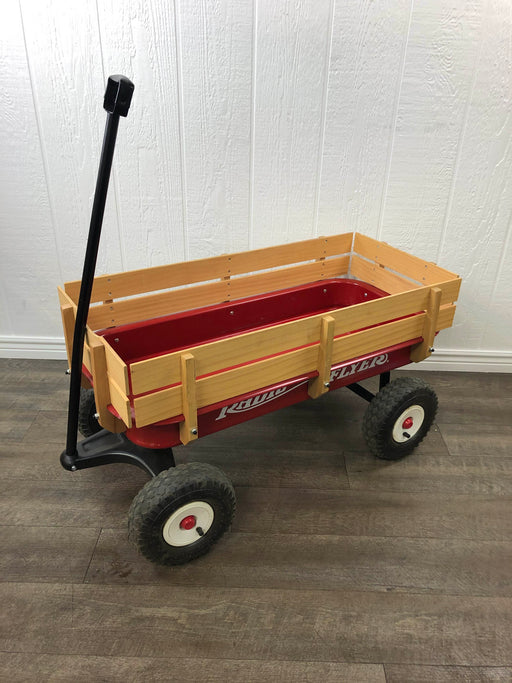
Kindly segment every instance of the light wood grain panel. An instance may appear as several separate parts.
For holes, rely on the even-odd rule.
[[[181,311],[270,291],[274,291],[304,283],[341,275],[348,271],[349,256],[338,259],[331,259],[288,268],[283,268],[245,277],[221,280],[216,282],[134,298],[111,302],[91,307],[88,319],[89,324],[94,330],[162,316]]]
[[[234,368],[218,374],[198,379],[196,387],[198,408],[205,406],[282,381],[315,371],[318,355],[318,343],[313,345],[274,357],[258,361],[242,367]],[[333,343],[332,363],[339,362],[404,341],[419,337],[423,328],[425,313],[385,324],[376,328],[355,333],[335,339]],[[138,427],[153,423],[182,413],[181,402],[181,386],[176,386],[134,399],[135,416]]]
[[[199,376],[226,368],[227,358],[230,365],[235,365],[278,353],[318,341],[322,314],[245,334],[192,348]],[[419,289],[329,312],[335,321],[335,335],[339,335],[414,313],[425,309],[428,305],[429,289]],[[130,364],[133,394],[139,394],[162,387],[162,377],[169,384],[180,382],[180,351],[162,356]],[[453,313],[452,308],[444,310],[443,316],[439,323],[439,329],[450,324]]]
[[[229,270],[229,255],[205,259],[201,259],[159,266],[100,276],[95,278],[91,299],[92,302],[99,302],[108,299],[116,299],[133,295],[181,286],[183,285],[212,280],[225,276]],[[76,301],[80,290],[80,281],[73,281],[65,284],[66,293]]]
[[[373,284],[384,291],[394,294],[417,288],[421,286],[418,282],[404,278],[374,263],[354,254],[351,259],[350,274],[360,280]],[[434,283],[442,290],[441,303],[445,304],[453,302],[457,300],[461,286],[461,279],[450,274],[451,279]]]
[[[110,401],[113,406],[126,426],[126,427],[131,428],[132,423],[130,403],[127,397],[112,378],[109,377]]]
[[[353,235],[348,233],[327,238],[320,238],[248,251],[230,254],[126,272],[95,277],[91,298],[92,303],[186,285],[268,269],[349,253],[351,249]],[[81,280],[65,283],[65,292],[77,304]]]
[[[112,432],[116,432],[116,418],[106,409],[111,402],[110,396],[109,379],[107,372],[107,364],[105,356],[105,346],[101,339],[95,335],[90,337],[90,348],[91,366],[93,381],[96,410],[99,416],[98,421],[102,427]]]
[[[374,263],[366,260],[354,254],[351,259],[350,273],[356,278],[374,285],[386,292],[393,294],[410,290],[421,286],[419,283],[403,278],[380,267]]]
[[[456,278],[455,274],[440,267],[389,245],[384,242],[356,233],[354,240],[354,252],[375,262],[380,265],[418,282],[422,284],[434,284]]]
[[[128,377],[128,370],[126,365],[110,345],[103,339],[99,337],[105,348],[107,370],[109,377],[113,379],[121,390],[126,394],[130,393]]]

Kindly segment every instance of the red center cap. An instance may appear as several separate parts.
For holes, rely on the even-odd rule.
[[[184,518],[183,518],[181,522],[180,523],[180,528],[185,530],[189,530],[194,528],[196,524],[196,518],[194,515],[190,515]]]
[[[402,425],[402,428],[405,429],[410,429],[413,425],[413,420],[411,417],[407,417],[404,421]]]

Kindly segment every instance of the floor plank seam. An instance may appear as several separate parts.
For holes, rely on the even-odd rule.
[[[95,553],[101,536],[102,531],[101,527],[98,532],[96,540],[89,559],[85,572],[83,576],[82,583],[84,584],[86,583],[86,579]]]

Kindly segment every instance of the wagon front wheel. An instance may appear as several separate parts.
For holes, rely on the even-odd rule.
[[[234,490],[229,480],[220,469],[205,463],[182,464],[163,472],[147,483],[134,499],[130,509],[128,520],[129,537],[144,557],[153,562],[164,565],[175,565],[187,562],[205,554],[230,526],[236,507]]]
[[[80,393],[80,397],[78,421],[78,428],[80,432],[84,437],[88,437],[98,432],[102,429],[97,417],[97,411],[95,401],[94,390],[81,388]]]
[[[372,400],[366,411],[363,423],[363,433],[370,451],[379,458],[390,460],[399,460],[412,452],[419,444],[427,434],[434,420],[437,410],[438,402],[436,394],[428,384],[419,378],[403,377],[394,380],[383,388]]]

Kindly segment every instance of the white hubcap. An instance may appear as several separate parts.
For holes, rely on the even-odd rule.
[[[214,512],[212,507],[207,503],[203,501],[194,501],[181,507],[172,514],[167,520],[163,528],[163,535],[165,542],[172,546],[185,546],[195,542],[210,529],[214,519]]]
[[[418,405],[414,405],[407,408],[399,417],[396,421],[393,428],[393,438],[395,442],[402,443],[408,441],[417,434],[423,424],[425,416],[425,412],[422,406]]]

